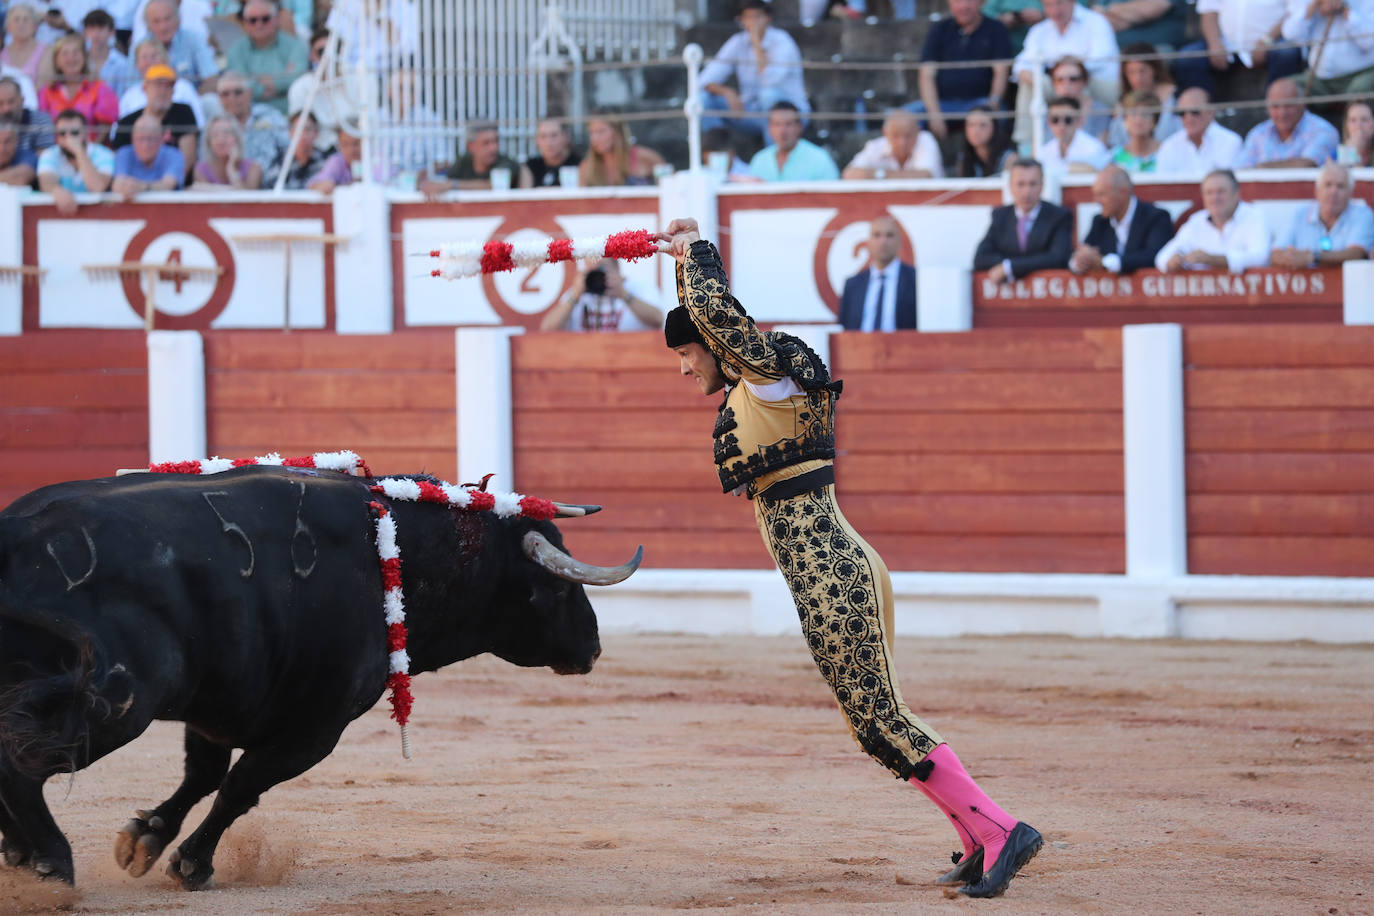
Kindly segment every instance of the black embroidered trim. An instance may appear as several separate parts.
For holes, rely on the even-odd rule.
[[[725,433],[729,432],[737,428],[738,424],[732,409],[723,405],[722,403],[713,432],[713,436],[718,439]]]
[[[724,492],[729,492],[746,484],[765,473],[813,459],[833,459],[835,455],[834,434],[813,439],[792,439],[762,447],[760,451],[749,456],[743,461],[724,466],[723,460],[742,454],[734,435],[727,435],[724,440],[718,440],[716,447],[718,473]],[[735,449],[732,454],[728,453],[722,458],[722,441]]]
[[[737,438],[732,434],[726,434],[716,439],[714,449],[714,460],[719,465],[732,458],[742,455]],[[740,484],[731,485],[725,484],[725,492],[729,491]],[[722,471],[722,481],[724,481],[724,475]]]

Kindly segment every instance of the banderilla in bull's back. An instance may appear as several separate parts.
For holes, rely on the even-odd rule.
[[[25,495],[0,512],[0,846],[7,863],[73,884],[73,853],[43,799],[43,783],[55,774],[77,771],[137,738],[155,718],[186,723],[183,783],[166,801],[138,814],[116,833],[115,858],[131,875],[144,875],[179,832],[191,807],[212,792],[218,793],[207,817],[168,855],[167,871],[188,890],[211,886],[215,850],[225,830],[272,786],[307,771],[331,752],[347,724],[371,708],[391,685],[394,717],[403,722],[409,710],[408,677],[486,652],[521,666],[585,675],[601,653],[596,618],[583,586],[620,583],[640,566],[642,548],[624,566],[596,567],[570,557],[552,518],[584,515],[597,509],[449,485],[421,474],[374,479],[366,469],[267,457],[217,465],[207,461],[177,473],[144,473],[56,484]],[[230,768],[233,748],[243,752]]]

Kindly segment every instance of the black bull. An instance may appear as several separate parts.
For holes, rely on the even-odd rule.
[[[138,737],[154,719],[185,722],[186,769],[181,787],[155,810],[143,811],[116,835],[116,857],[132,874],[143,875],[178,832],[191,806],[218,789],[208,817],[172,854],[167,871],[192,890],[209,884],[215,850],[223,832],[273,785],[302,773],[330,754],[346,725],[378,702],[388,674],[388,652],[372,499],[389,504],[398,529],[411,673],[427,671],[486,652],[521,666],[549,666],[563,673],[588,673],[600,651],[596,618],[580,582],[603,584],[627,578],[640,559],[613,569],[584,566],[562,552],[562,537],[552,523],[387,499],[369,492],[367,480],[326,471],[249,467],[210,476],[144,474],[52,485],[24,496],[0,513],[0,825],[5,860],[69,882],[74,880],[71,849],[44,802],[42,784],[50,775],[78,770]],[[231,750],[244,751],[230,769]]]

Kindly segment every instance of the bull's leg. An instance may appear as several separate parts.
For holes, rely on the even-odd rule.
[[[4,804],[0,802],[0,852],[6,865],[18,867],[30,864],[32,855],[32,846],[19,824],[10,814]]]
[[[171,797],[151,811],[140,810],[116,835],[115,856],[117,863],[135,877],[145,874],[167,845],[180,831],[187,814],[193,806],[217,788],[223,780],[229,768],[231,749],[211,742],[187,726],[185,733],[185,771],[183,781]]]
[[[29,846],[29,863],[41,877],[58,879],[70,884],[74,884],[74,867],[70,845],[52,817],[42,793],[42,782],[10,773],[0,772],[0,801],[17,828],[17,835],[27,838]]]
[[[276,784],[301,774],[326,757],[333,749],[343,729],[343,724],[324,732],[316,732],[310,735],[295,735],[281,742],[247,749],[226,775],[206,820],[170,854],[167,873],[180,881],[187,890],[196,890],[211,886],[214,854],[223,834],[236,819],[256,805],[262,793]]]

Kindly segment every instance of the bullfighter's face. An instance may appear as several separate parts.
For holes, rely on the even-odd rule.
[[[709,396],[721,390],[726,382],[717,362],[710,352],[702,344],[692,342],[673,348],[679,358],[681,374],[693,378],[703,394]]]

